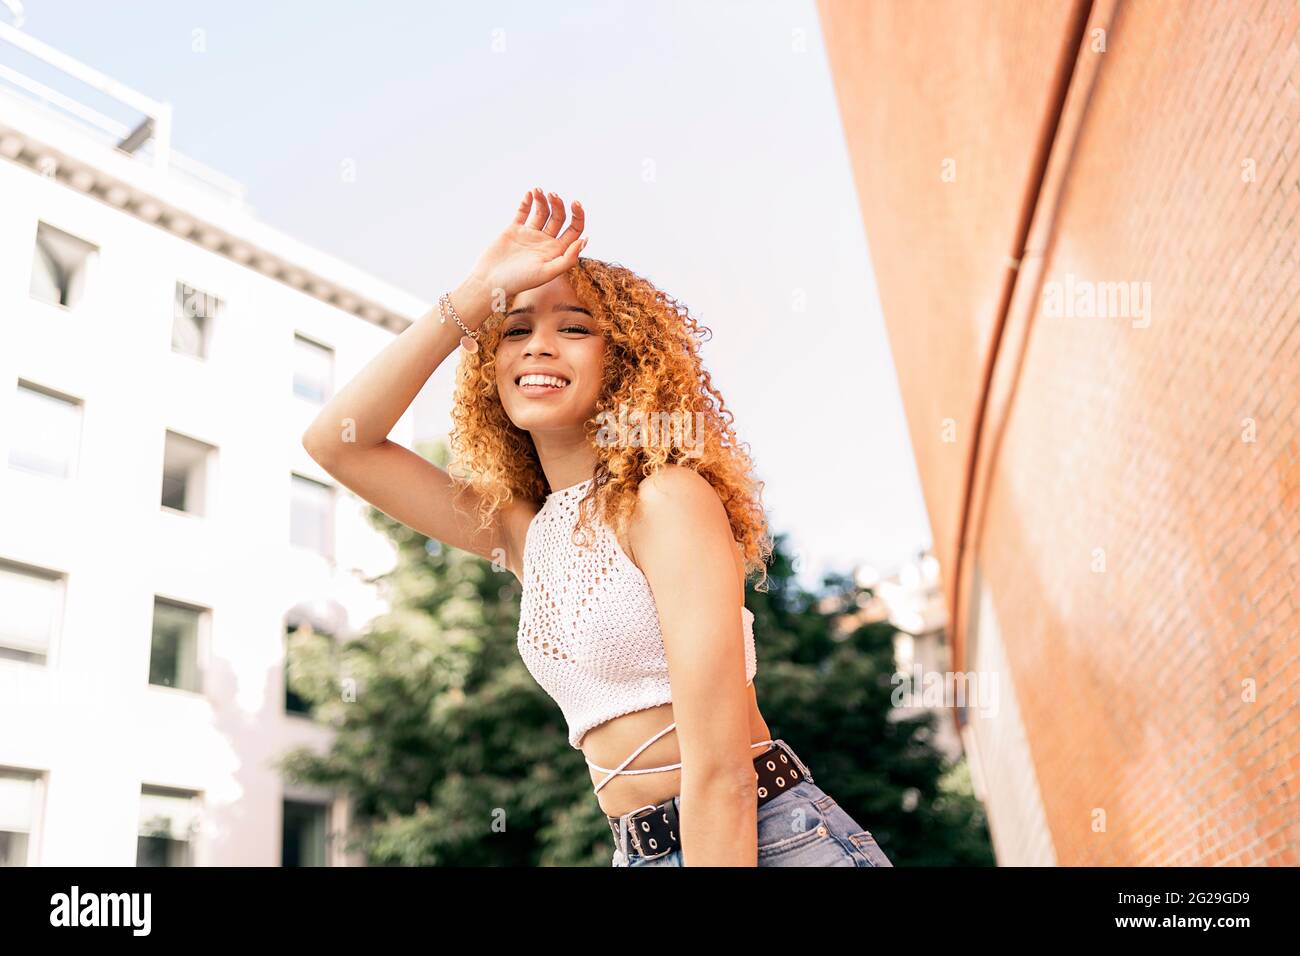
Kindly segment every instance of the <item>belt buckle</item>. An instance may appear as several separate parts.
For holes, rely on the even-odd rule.
[[[663,856],[672,851],[675,847],[671,845],[654,854],[648,854],[643,851],[639,834],[635,825],[637,815],[647,810],[655,811],[659,809],[659,805],[649,804],[628,813],[628,824],[627,828],[638,856],[644,859],[655,859]]]

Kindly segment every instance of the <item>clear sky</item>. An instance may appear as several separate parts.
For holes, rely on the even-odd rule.
[[[174,105],[174,148],[244,182],[258,217],[429,301],[458,283],[531,185],[581,200],[587,212],[588,255],[622,263],[671,293],[713,330],[704,358],[754,456],[774,532],[787,532],[802,555],[804,583],[866,561],[888,571],[930,540],[815,5],[810,0],[579,2],[395,2],[277,2],[24,0],[25,31],[147,95]],[[433,377],[416,404],[421,436],[446,435],[452,374],[450,362]]]

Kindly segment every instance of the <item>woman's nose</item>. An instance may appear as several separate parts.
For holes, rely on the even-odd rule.
[[[539,354],[554,355],[553,347],[546,336],[535,333],[530,336],[525,344],[523,354],[531,357]]]

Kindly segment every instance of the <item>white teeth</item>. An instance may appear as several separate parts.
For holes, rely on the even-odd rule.
[[[562,388],[567,386],[568,382],[563,379],[553,376],[538,374],[525,374],[519,379],[519,386],[536,385],[543,385],[558,388]]]

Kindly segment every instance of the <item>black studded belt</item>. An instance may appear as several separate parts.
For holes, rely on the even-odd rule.
[[[648,805],[631,812],[628,818],[627,828],[629,845],[625,850],[629,858],[634,856],[651,859],[665,855],[680,846],[680,833],[677,806],[672,797],[657,805]],[[760,807],[786,790],[812,777],[806,765],[783,740],[777,740],[772,747],[757,756],[753,762],[757,777],[757,806]],[[620,816],[606,816],[616,844],[620,844]]]

